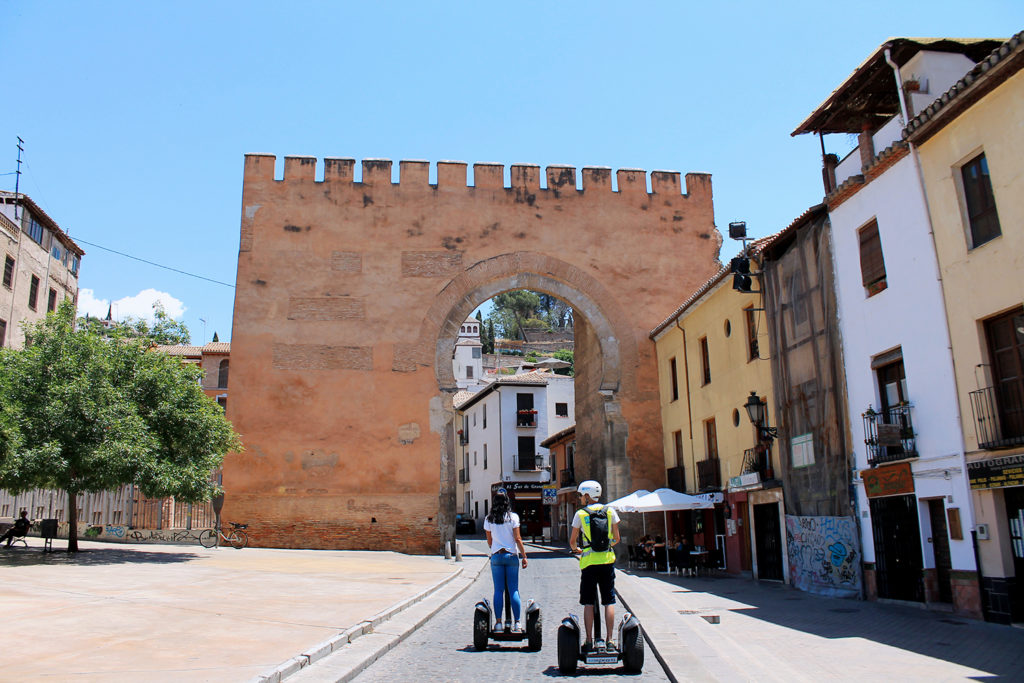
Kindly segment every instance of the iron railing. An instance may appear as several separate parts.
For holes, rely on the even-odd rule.
[[[976,427],[979,449],[998,449],[1024,444],[1024,387],[1018,383],[1008,383],[999,387],[998,392],[995,387],[986,387],[969,393]]]
[[[536,411],[518,411],[516,419],[516,426],[519,427],[532,428],[537,426],[537,419]]]
[[[720,462],[718,458],[711,458],[697,462],[698,486],[701,491],[714,490],[721,490],[721,475]]]
[[[757,473],[762,481],[767,479],[768,462],[766,449],[757,447],[744,450],[744,456],[742,474]]]
[[[469,470],[465,469],[459,469],[458,482],[461,484],[470,483],[470,474]]]
[[[912,406],[908,403],[903,403],[880,412],[874,411],[871,407],[862,415],[868,456],[868,462],[871,466],[918,457],[911,415]]]
[[[668,488],[681,493],[685,493],[685,473],[683,465],[666,469],[666,479]]]
[[[575,484],[575,474],[573,468],[561,469],[559,475],[559,485],[562,487],[567,487]]]
[[[540,469],[542,465],[542,460],[543,456],[539,455],[530,455],[520,454],[516,456],[515,463],[515,471],[535,471]]]

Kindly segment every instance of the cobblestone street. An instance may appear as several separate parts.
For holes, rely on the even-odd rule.
[[[534,599],[541,605],[544,643],[540,652],[528,652],[525,642],[491,642],[487,652],[477,652],[472,646],[472,622],[474,606],[481,598],[491,598],[492,582],[489,569],[485,567],[476,581],[460,596],[404,641],[354,679],[360,683],[389,682],[414,679],[426,681],[445,680],[472,681],[537,681],[564,678],[558,671],[556,633],[559,622],[570,612],[583,616],[578,601],[578,562],[563,553],[551,550],[528,547],[529,567],[520,573],[520,592],[525,606],[527,600]],[[591,667],[581,664],[576,676],[598,675],[602,681],[628,680],[661,681],[670,680],[648,647],[643,673],[639,675],[626,675],[620,666]],[[464,552],[483,552],[484,543],[461,541]],[[625,608],[619,604],[616,613],[617,622]]]

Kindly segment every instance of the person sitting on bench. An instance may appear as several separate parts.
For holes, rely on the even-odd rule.
[[[31,521],[29,520],[27,511],[23,510],[19,518],[15,521],[13,525],[0,539],[0,543],[6,540],[6,547],[10,547],[15,538],[24,538],[32,525]]]

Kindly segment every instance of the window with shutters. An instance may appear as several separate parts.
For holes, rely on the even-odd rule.
[[[711,374],[709,354],[708,341],[706,337],[704,337],[699,340],[699,344],[702,378],[702,386],[711,383]]]
[[[753,307],[744,309],[746,323],[747,339],[748,361],[752,361],[759,358],[759,348],[757,334],[757,325],[756,314]]]
[[[884,260],[878,230],[877,221],[873,221],[859,231],[860,253],[860,260],[862,275],[862,281],[868,297],[872,296],[886,289],[886,274]]]
[[[52,288],[50,288],[48,293],[47,310],[49,312],[55,311],[56,307],[56,302],[57,292]]]
[[[3,286],[9,289],[12,287],[14,273],[15,261],[11,256],[7,255],[5,261],[3,276]]]
[[[7,322],[4,320],[0,320],[0,347],[6,346],[6,340]]]
[[[38,277],[34,275],[31,276],[28,304],[29,308],[34,311],[37,307],[38,298],[40,281]]]
[[[1001,235],[1001,231],[986,157],[984,153],[965,164],[961,169],[963,188],[970,234],[970,247],[975,248]]]
[[[676,401],[679,397],[679,390],[677,368],[677,362],[675,356],[669,360],[669,368],[671,384],[671,401]]]

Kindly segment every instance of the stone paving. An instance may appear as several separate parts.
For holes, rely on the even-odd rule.
[[[388,683],[413,679],[428,681],[535,681],[566,679],[558,672],[556,632],[561,619],[571,613],[582,615],[578,600],[579,570],[577,561],[563,553],[541,548],[528,547],[529,567],[520,573],[520,588],[523,600],[533,599],[541,606],[544,646],[539,652],[528,652],[525,642],[491,642],[487,651],[477,652],[472,644],[472,619],[476,602],[483,598],[491,599],[492,583],[489,570],[484,567],[477,580],[460,596],[438,612],[436,616],[353,679],[359,683]],[[580,665],[577,676],[596,675],[603,681],[668,681],[669,677],[648,648],[643,674],[625,674],[621,667]],[[339,679],[330,675],[320,676],[315,665],[295,678],[295,683],[334,681]],[[463,543],[464,554],[485,552],[483,542]],[[616,613],[618,619],[624,610],[620,604]]]
[[[538,599],[544,611],[544,649],[533,654],[514,644],[495,645],[481,654],[471,648],[472,605],[491,590],[482,541],[462,540],[465,562],[384,552],[204,549],[197,546],[115,545],[84,541],[79,556],[41,553],[38,539],[28,539],[34,547],[0,550],[0,607],[7,643],[17,642],[20,655],[5,658],[0,680],[147,681],[238,681],[285,678],[289,683],[349,680],[545,680],[557,677],[555,632],[563,614],[580,609],[575,603],[577,571],[574,561],[558,549],[529,547],[532,564],[522,576],[523,597]],[[1024,680],[1024,629],[978,622],[908,606],[817,597],[780,585],[727,577],[689,578],[622,569],[616,579],[622,600],[641,620],[650,644],[641,680],[751,681],[874,680]],[[317,652],[325,656],[307,667],[281,667],[288,662],[310,663],[302,655]],[[616,678],[623,672],[604,669],[580,674]],[[337,639],[356,628],[361,636],[345,644]],[[323,644],[333,639],[336,650],[323,652]]]
[[[59,680],[86,681],[245,681],[348,629],[461,573],[463,568],[441,557],[410,556],[389,552],[206,548],[196,545],[132,545],[80,541],[81,552],[71,557],[60,547],[56,553],[42,553],[40,538],[28,538],[29,548],[0,549],[0,622],[3,626],[5,647],[15,643],[19,654],[6,656],[0,671],[1,681]]]

